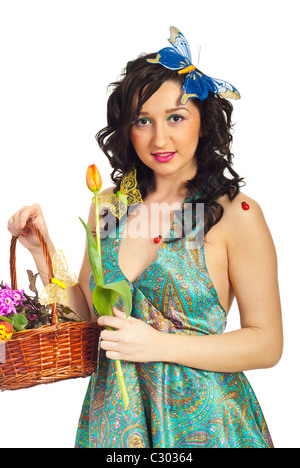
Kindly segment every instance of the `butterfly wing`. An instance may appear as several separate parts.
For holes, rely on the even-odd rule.
[[[200,73],[196,71],[188,74],[185,80],[183,87],[184,92],[181,98],[181,104],[185,104],[188,100],[188,99],[196,97],[200,100],[204,100],[208,97],[209,91],[211,91],[216,94],[218,94],[225,98],[240,99],[240,95],[237,89],[235,88],[229,83],[222,80],[212,78]]]
[[[98,196],[98,200],[102,207],[108,208],[114,216],[118,217],[118,219],[122,218],[127,212],[127,205],[142,203],[143,201],[140,193],[137,187],[136,172],[135,168],[125,174],[121,181],[120,187],[120,191],[122,196],[118,196],[118,194],[111,193],[105,194],[101,194]]]
[[[69,297],[67,291],[64,289],[59,287],[59,291],[57,293],[57,302],[62,305],[66,307],[69,307]]]
[[[178,54],[174,49],[170,48],[164,48],[159,51],[154,59],[147,59],[147,62],[155,64],[156,63],[158,63],[165,67],[165,68],[173,70],[179,70],[184,68],[190,65],[190,62],[185,58],[181,55]]]
[[[55,290],[57,285],[51,283],[43,289],[43,290],[39,296],[39,300],[40,304],[45,305],[51,304],[52,303],[51,300],[55,293],[54,288]],[[55,300],[54,302],[56,302]]]
[[[40,304],[45,305],[51,304],[57,302],[57,301],[59,286],[55,284],[51,283],[49,285],[45,287],[39,296],[39,300]]]
[[[227,82],[223,80],[212,78],[202,74],[202,78],[205,82],[210,90],[215,93],[220,95],[225,98],[238,99],[240,99],[240,94],[236,88],[234,86]]]
[[[47,286],[44,289],[41,293],[39,297],[39,301],[41,305],[47,305],[51,304],[56,303],[62,304],[63,306],[68,307],[69,305],[69,299],[67,291],[58,285],[54,283],[52,283]]]
[[[169,41],[174,48],[178,54],[184,57],[188,60],[188,64],[192,64],[192,59],[190,50],[189,45],[186,39],[182,33],[175,27],[171,26],[173,27],[170,27],[171,35],[169,39]]]
[[[206,82],[202,79],[202,75],[198,72],[190,72],[187,76],[184,82],[183,89],[183,93],[181,99],[181,105],[185,105],[187,101],[191,98],[197,98],[200,100],[205,100],[208,96],[209,92],[209,88]]]
[[[127,212],[127,205],[123,203],[123,201],[117,195],[113,193],[108,193],[110,194],[102,194],[98,196],[99,204],[100,202],[101,206],[106,208],[111,211],[112,214],[119,219]]]
[[[127,213],[127,206],[119,197],[118,204],[118,208],[116,216],[120,219]]]
[[[52,264],[54,277],[59,280],[65,284],[65,286],[69,287],[73,286],[78,283],[78,280],[76,275],[68,270],[68,265],[66,261],[65,257],[62,251],[60,250],[56,252],[55,253],[52,259]]]
[[[126,173],[122,179],[120,186],[120,190],[122,194],[123,194],[132,189],[136,188],[137,184],[136,175],[136,169],[134,168]]]
[[[98,200],[101,207],[105,207],[111,211],[113,215],[118,217],[118,211],[119,213],[118,206],[118,197],[116,194],[112,193],[108,193],[106,194],[102,194],[98,195]]]
[[[192,61],[190,50],[188,43],[182,33],[176,28],[172,26],[170,29],[171,31],[171,35],[169,41],[173,48],[168,47],[164,48],[159,51],[154,59],[147,59],[147,62],[152,63],[158,63],[167,68],[173,70],[179,70],[191,65]]]
[[[121,192],[123,196],[125,196],[127,200],[127,204],[133,205],[134,204],[142,203],[143,201],[140,192],[137,188],[136,171],[135,167],[134,169],[125,174],[121,182],[120,189]]]
[[[126,193],[127,199],[128,204],[132,205],[136,204],[143,203],[143,200],[140,193],[138,189],[133,189]]]

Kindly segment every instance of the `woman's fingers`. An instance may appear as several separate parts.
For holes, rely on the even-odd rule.
[[[115,329],[119,329],[125,326],[126,326],[127,321],[135,321],[138,319],[128,316],[130,317],[126,318],[126,313],[122,311],[113,306],[112,309],[114,315],[112,316],[104,315],[100,317],[99,316],[98,322],[99,326],[104,327],[111,327]]]
[[[42,211],[39,205],[33,205],[29,207],[25,207],[20,213],[19,220],[19,228],[22,229],[26,226],[26,223],[30,220],[37,228],[41,227],[37,220],[38,216],[41,216]]]
[[[99,316],[98,322],[99,326],[104,327],[110,327],[114,329],[119,329],[123,327],[124,327],[124,322],[126,319],[121,318],[113,316],[109,316],[105,315],[100,317]]]
[[[98,322],[101,327],[110,327],[104,328],[101,332],[101,348],[106,351],[107,358],[124,360],[134,362],[148,362],[156,360],[157,352],[159,352],[160,333],[148,324],[138,319],[130,317],[126,319],[126,315],[118,309],[114,311],[114,316],[103,316],[98,319]]]
[[[47,228],[41,207],[37,204],[34,204],[30,206],[25,206],[18,211],[8,220],[8,224],[7,226],[9,231],[12,235],[17,237],[22,245],[31,251],[35,250],[40,247],[40,243],[35,234],[31,229],[26,226],[29,220],[35,227],[39,229],[47,243],[49,240],[49,236]]]
[[[99,317],[98,322],[99,326],[104,328],[101,332],[101,347],[106,353],[107,358],[112,359],[120,359],[124,358],[124,351],[126,355],[126,349],[130,346],[132,334],[131,326],[137,326],[133,323],[135,322],[139,323],[139,320],[131,317],[126,318],[126,314],[120,310],[112,306],[113,316],[108,316],[106,315]]]
[[[130,316],[126,318],[126,313],[120,310],[113,306],[112,309],[114,316],[121,318],[124,320],[127,320],[132,321],[137,320],[137,319]]]
[[[15,236],[22,234],[25,227],[28,220],[30,220],[34,223],[36,227],[40,228],[40,224],[37,220],[38,216],[42,217],[42,212],[39,205],[35,204],[36,205],[26,206],[15,213],[8,221],[8,229],[11,234]],[[24,232],[29,232],[26,229]]]
[[[122,311],[118,309],[114,306],[112,306],[112,309],[114,316],[125,319],[126,318],[126,314]]]
[[[113,331],[105,329],[101,331],[101,341],[102,343],[111,342],[118,342],[120,338],[120,336],[117,330],[113,330]]]

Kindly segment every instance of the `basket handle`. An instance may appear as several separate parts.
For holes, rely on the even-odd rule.
[[[43,253],[47,268],[49,282],[50,284],[53,277],[52,261],[47,245],[44,238],[39,230],[31,221],[27,221],[26,227],[34,232],[40,243],[42,248]],[[10,268],[11,284],[11,288],[14,290],[18,289],[17,285],[16,266],[16,247],[18,236],[12,236],[10,250]],[[52,325],[56,325],[59,324],[59,320],[57,307],[56,303],[51,304],[52,320]]]

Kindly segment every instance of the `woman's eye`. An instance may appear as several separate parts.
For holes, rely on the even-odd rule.
[[[149,119],[145,118],[141,118],[136,121],[136,126],[140,127],[144,127],[148,125],[150,123],[151,123]]]
[[[168,119],[168,121],[170,121],[174,123],[177,123],[183,120],[184,118],[182,116],[175,114],[176,115],[171,115]]]

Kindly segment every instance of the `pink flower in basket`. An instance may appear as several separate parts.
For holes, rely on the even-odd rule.
[[[21,291],[16,290],[14,291],[6,284],[5,283],[5,288],[0,288],[0,316],[6,316],[10,314],[17,314],[17,312],[15,306],[22,305],[22,301],[26,299],[23,295],[23,290]]]

